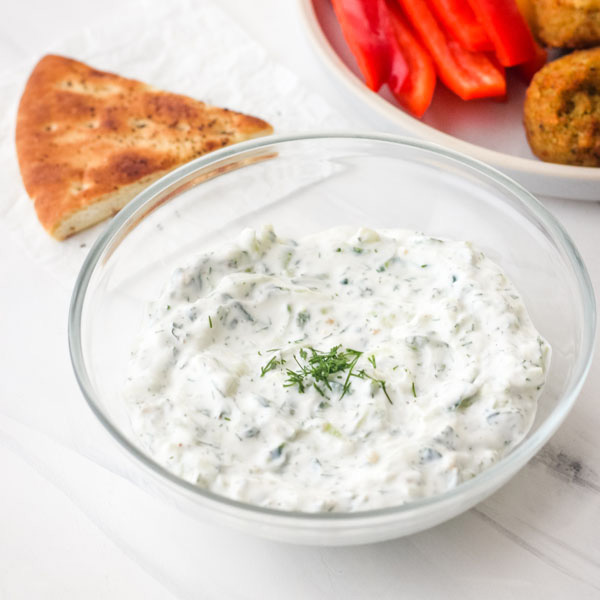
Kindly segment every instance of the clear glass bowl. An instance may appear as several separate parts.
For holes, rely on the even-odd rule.
[[[69,341],[75,374],[91,409],[136,465],[136,479],[143,478],[146,486],[199,518],[221,522],[254,534],[283,541],[311,544],[346,545],[390,539],[423,530],[459,514],[487,497],[526,464],[558,428],[575,401],[591,362],[595,332],[595,303],[588,274],[569,236],[549,212],[521,186],[486,165],[431,144],[383,135],[333,135],[264,138],[227,148],[184,165],[146,189],[116,217],[90,251],[75,286],[69,319]],[[472,241],[501,265],[520,291],[537,328],[553,347],[552,364],[534,425],[524,441],[507,457],[475,478],[442,495],[396,507],[355,513],[312,514],[265,509],[220,497],[175,477],[144,453],[132,431],[120,396],[131,348],[147,303],[156,298],[174,268],[186,263],[190,256],[237,236],[243,227],[258,227],[271,222],[281,235],[299,236],[341,224],[414,229],[435,236]]]

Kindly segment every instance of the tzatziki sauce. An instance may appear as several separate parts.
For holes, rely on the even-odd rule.
[[[131,358],[124,395],[134,431],[148,455],[177,476],[222,496],[252,504],[281,510],[350,512],[393,506],[445,492],[493,465],[523,439],[533,422],[550,359],[550,347],[534,327],[518,292],[498,266],[468,242],[443,240],[412,231],[338,227],[296,240],[278,237],[271,226],[258,231],[244,230],[237,240],[202,255],[175,271],[158,299],[150,307]]]

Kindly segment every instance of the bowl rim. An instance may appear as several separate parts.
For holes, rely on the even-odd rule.
[[[518,183],[496,169],[474,158],[433,143],[391,134],[339,132],[332,131],[284,135],[271,135],[232,145],[193,160],[170,172],[143,190],[118,213],[94,242],[83,263],[73,288],[68,317],[68,340],[70,357],[76,380],[89,407],[107,431],[129,455],[160,479],[167,479],[182,491],[190,492],[200,500],[227,506],[257,516],[267,516],[283,521],[292,518],[300,522],[351,522],[410,513],[455,501],[465,496],[475,497],[489,489],[493,491],[495,479],[503,483],[502,473],[508,471],[507,465],[517,463],[521,469],[554,433],[565,419],[578,397],[591,365],[594,351],[596,327],[596,302],[589,274],[577,249],[569,235],[556,218],[534,196]],[[532,435],[521,442],[513,451],[475,477],[444,493],[394,506],[355,512],[316,512],[286,511],[259,506],[225,497],[181,479],[153,460],[132,443],[111,421],[95,401],[94,392],[85,364],[81,340],[81,320],[87,289],[93,273],[113,241],[121,239],[121,234],[133,216],[144,206],[151,203],[172,185],[202,169],[226,159],[265,148],[309,141],[344,140],[396,144],[438,154],[475,170],[478,176],[491,179],[507,189],[551,235],[552,240],[565,254],[576,278],[586,326],[583,333],[580,354],[573,383],[555,408]]]

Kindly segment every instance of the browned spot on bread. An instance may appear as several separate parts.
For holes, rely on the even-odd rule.
[[[198,106],[193,106],[186,102],[186,98],[171,94],[166,93],[161,95],[147,94],[146,98],[147,104],[147,111],[150,118],[166,124],[170,124],[183,119],[188,120],[195,120],[198,116],[198,110],[206,108],[204,103],[198,102]]]
[[[154,156],[149,152],[142,153],[135,150],[124,151],[111,157],[109,163],[103,168],[96,169],[94,177],[95,181],[100,182],[105,181],[112,172],[114,183],[118,185],[130,183],[156,171],[161,171],[172,167],[175,162],[175,158],[167,156]]]

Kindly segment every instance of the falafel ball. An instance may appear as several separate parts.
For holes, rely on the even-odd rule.
[[[600,45],[600,0],[533,0],[533,6],[535,18],[536,32],[541,41],[547,46],[559,48],[585,48]]]
[[[534,154],[544,161],[574,165],[600,167],[600,47],[592,49],[577,51],[549,63],[536,73],[527,91],[524,107],[524,123],[528,141]]]

